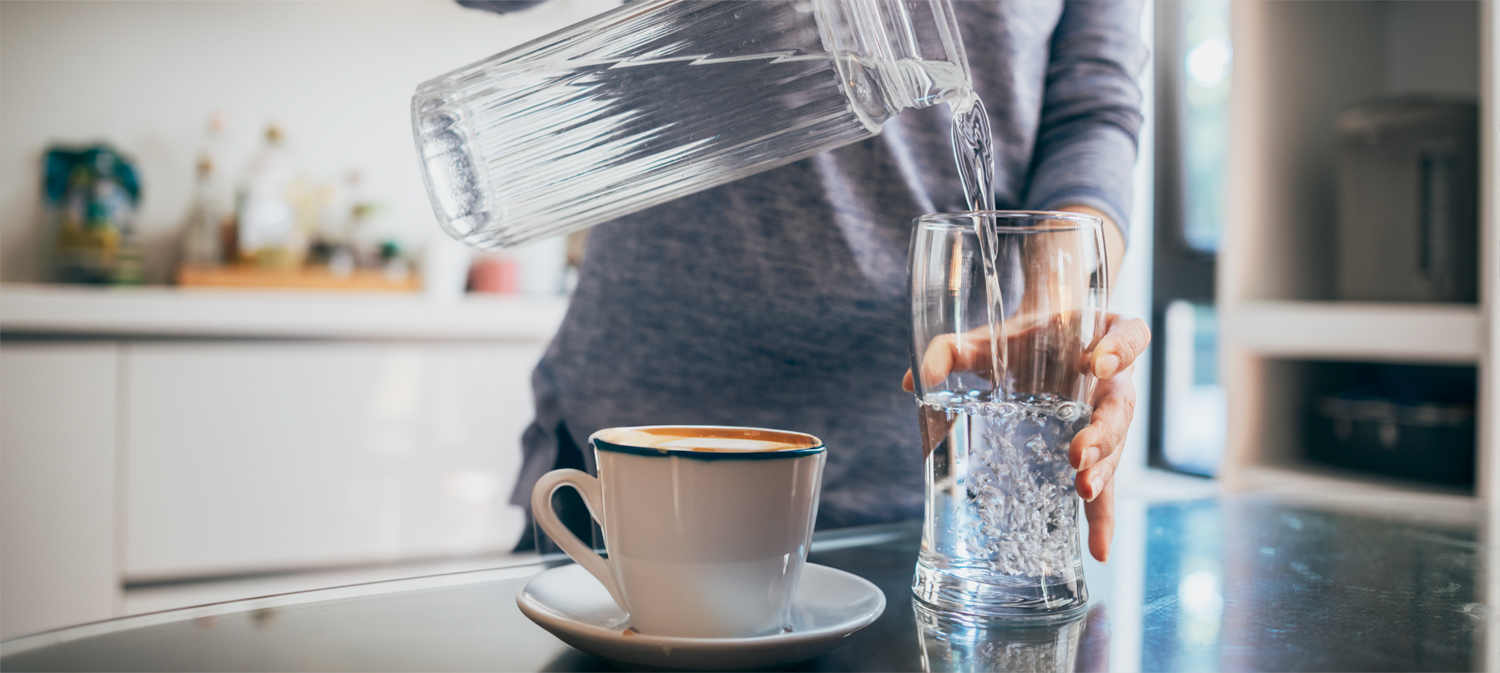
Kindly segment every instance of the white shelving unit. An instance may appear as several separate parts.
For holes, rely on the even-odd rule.
[[[1263,357],[1338,361],[1342,360],[1456,364],[1475,363],[1484,349],[1482,319],[1478,306],[1457,304],[1412,304],[1315,301],[1253,301],[1241,303],[1225,323],[1226,330],[1233,334],[1240,347]]]
[[[1500,374],[1496,367],[1500,344],[1496,305],[1500,290],[1500,180],[1494,166],[1500,147],[1494,40],[1500,33],[1494,8],[1485,2],[1424,3],[1357,0],[1347,2],[1233,3],[1234,85],[1231,103],[1228,224],[1219,259],[1217,297],[1222,323],[1223,367],[1230,408],[1229,444],[1223,473],[1227,488],[1412,491],[1500,499]],[[1380,95],[1422,91],[1475,95],[1481,102],[1481,147],[1480,298],[1478,304],[1411,304],[1334,302],[1335,118],[1347,106]],[[1345,472],[1311,465],[1303,459],[1303,423],[1315,363],[1338,361],[1476,366],[1478,378],[1476,484],[1472,492]]]

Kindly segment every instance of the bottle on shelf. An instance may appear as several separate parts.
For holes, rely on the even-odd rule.
[[[307,189],[294,156],[286,146],[282,130],[274,124],[267,128],[264,146],[252,161],[239,193],[237,210],[238,254],[241,259],[266,267],[293,268],[301,265],[308,251],[310,222],[315,219],[315,213],[309,213]]]
[[[360,264],[360,256],[358,250],[360,246],[360,174],[357,170],[349,172],[342,184],[325,183],[319,191],[319,213],[310,256],[308,262],[314,265],[326,266],[331,275],[342,278],[351,276]]]
[[[205,152],[197,161],[194,193],[182,239],[182,264],[194,266],[216,266],[224,262],[222,228],[224,216],[215,194],[216,178],[216,165],[212,156]]]
[[[204,267],[221,265],[226,261],[229,252],[226,248],[226,229],[233,228],[233,218],[224,193],[222,175],[225,120],[221,112],[213,112],[208,118],[203,142],[195,166],[195,181],[192,200],[182,234],[181,264]]]

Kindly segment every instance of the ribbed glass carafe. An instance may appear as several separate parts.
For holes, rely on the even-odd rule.
[[[413,126],[428,191],[440,223],[451,236],[478,248],[501,248],[576,230],[879,134],[881,123],[903,109],[963,98],[970,90],[969,70],[949,0],[640,0],[422,84],[413,99]]]

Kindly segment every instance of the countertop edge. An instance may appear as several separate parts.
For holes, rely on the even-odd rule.
[[[187,289],[159,286],[121,288],[0,283],[0,333],[10,337],[27,335],[116,338],[187,337],[230,338],[467,340],[535,342],[551,339],[567,310],[567,297],[466,297],[450,301],[437,300],[422,294],[345,293],[284,291]]]

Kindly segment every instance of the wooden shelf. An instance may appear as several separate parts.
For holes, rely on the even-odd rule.
[[[550,339],[566,313],[567,297],[470,296],[454,302],[440,302],[417,293],[395,294],[132,287],[119,288],[31,284],[0,284],[0,332],[8,336],[28,335],[101,337],[379,339],[540,341]]]
[[[201,266],[183,265],[177,269],[175,281],[177,286],[183,288],[206,288],[252,290],[294,290],[338,292],[416,292],[422,289],[417,273],[409,272],[393,278],[381,269],[355,269],[343,274],[334,273],[326,266],[305,266],[286,269],[270,269],[247,264],[227,266]]]
[[[1244,302],[1223,313],[1224,334],[1238,347],[1265,357],[1324,360],[1455,363],[1476,363],[1483,350],[1483,332],[1479,306],[1461,304],[1416,304],[1288,301]]]

